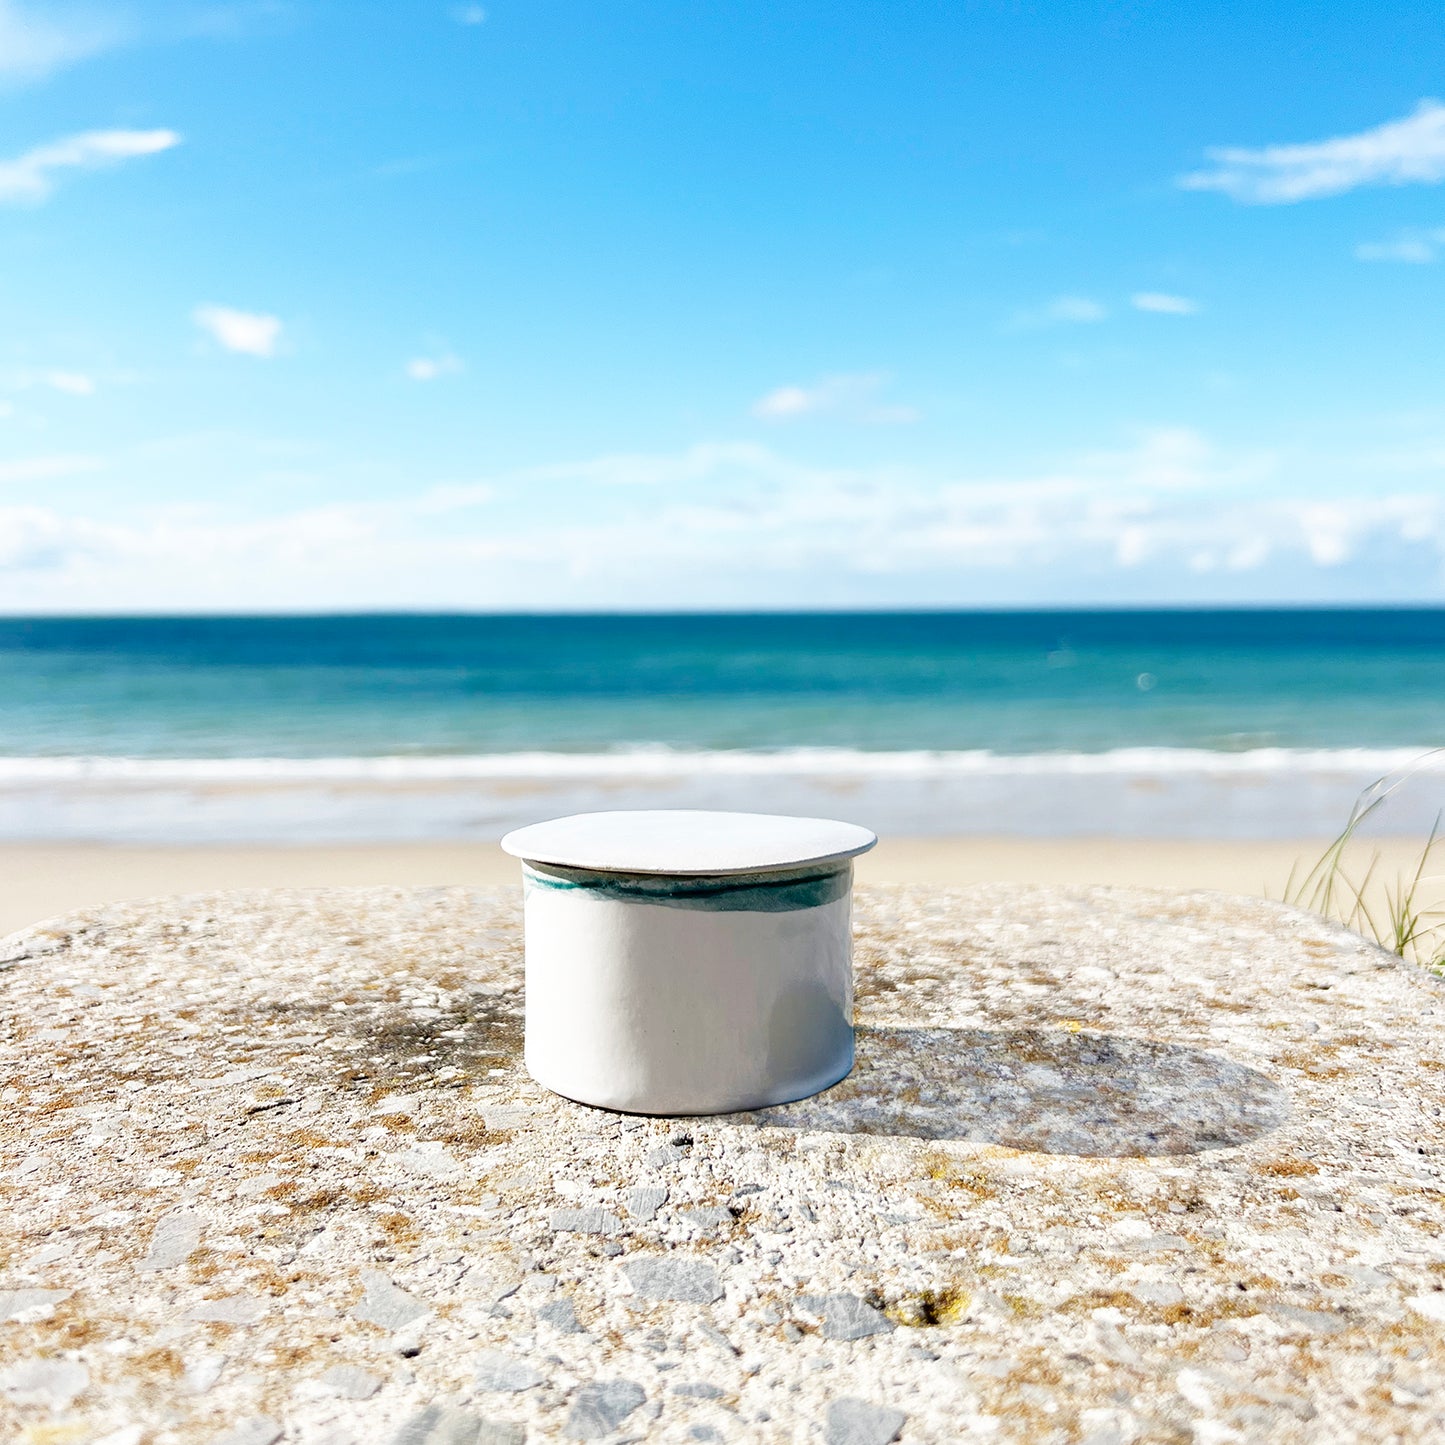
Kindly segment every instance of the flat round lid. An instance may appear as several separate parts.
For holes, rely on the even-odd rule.
[[[720,875],[781,870],[848,859],[869,850],[877,841],[875,834],[862,826],[824,819],[735,812],[686,810],[600,812],[574,815],[535,824],[508,833],[500,845],[509,854],[532,862],[604,872],[674,875]]]

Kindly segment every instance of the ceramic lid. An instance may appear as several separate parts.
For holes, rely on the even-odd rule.
[[[721,875],[780,870],[847,859],[873,848],[877,836],[862,826],[823,819],[736,812],[685,810],[599,812],[575,815],[535,824],[510,832],[500,842],[506,853],[533,862],[605,872],[668,875]]]

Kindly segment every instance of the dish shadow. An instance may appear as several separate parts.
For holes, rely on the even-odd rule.
[[[1095,1157],[1187,1155],[1244,1144],[1277,1128],[1289,1114],[1286,1091],[1265,1075],[1219,1055],[1171,1044],[1111,1035],[1038,1029],[857,1028],[855,1069],[841,1083],[811,1098],[738,1116],[759,1125],[855,1134],[986,1143],[1028,1152]]]

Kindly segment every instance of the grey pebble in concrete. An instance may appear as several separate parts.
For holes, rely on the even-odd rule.
[[[573,1301],[569,1298],[560,1298],[540,1307],[536,1312],[538,1319],[565,1334],[572,1335],[586,1333],[577,1318]]]
[[[628,1191],[626,1198],[626,1205],[629,1215],[642,1222],[649,1222],[654,1219],[659,1209],[668,1200],[669,1192],[666,1186],[638,1186]]]
[[[652,1257],[630,1260],[622,1267],[635,1292],[645,1299],[707,1304],[717,1300],[723,1295],[716,1268],[704,1260],[666,1257]]]
[[[475,1357],[473,1364],[475,1372],[474,1381],[477,1389],[487,1392],[519,1392],[543,1383],[545,1376],[528,1362],[515,1356],[498,1351],[487,1351]]]
[[[459,1408],[433,1404],[408,1418],[393,1438],[391,1445],[521,1445],[526,1436],[525,1427],[519,1424],[486,1420],[472,1412]]]
[[[645,1391],[635,1382],[624,1380],[594,1382],[580,1387],[574,1392],[564,1432],[567,1438],[581,1440],[600,1439],[614,1431],[646,1400]]]
[[[369,1399],[382,1386],[383,1378],[355,1365],[339,1365],[331,1368],[319,1377],[318,1384],[325,1392],[340,1398],[358,1401]]]
[[[173,1268],[183,1263],[189,1254],[200,1245],[203,1224],[198,1216],[188,1211],[180,1211],[164,1217],[155,1227],[147,1256],[136,1265],[139,1272],[150,1272]]]
[[[680,1210],[680,1215],[687,1223],[697,1228],[711,1228],[735,1222],[730,1210],[721,1206],[703,1206]]]
[[[722,1399],[724,1393],[721,1389],[707,1382],[679,1382],[671,1387],[671,1392],[675,1395],[692,1398],[710,1400]]]
[[[799,1300],[804,1309],[822,1316],[822,1332],[825,1338],[837,1340],[854,1340],[877,1334],[891,1332],[896,1326],[883,1314],[858,1297],[847,1294],[833,1294],[825,1296],[806,1295]]]
[[[419,1321],[429,1313],[429,1307],[413,1296],[396,1287],[386,1275],[377,1270],[361,1270],[360,1277],[365,1289],[364,1297],[352,1312],[354,1318],[394,1332]]]
[[[855,1397],[844,1397],[832,1402],[828,1408],[824,1433],[825,1445],[886,1445],[898,1438],[907,1418],[905,1413],[893,1408],[874,1404]]]
[[[0,1323],[50,1309],[71,1296],[72,1291],[68,1289],[19,1289],[15,1290],[0,1290]]]
[[[184,1312],[182,1317],[189,1321],[246,1326],[254,1323],[266,1314],[267,1308],[263,1301],[243,1294],[204,1300]]]
[[[585,1209],[566,1209],[556,1210],[551,1213],[551,1227],[553,1231],[600,1235],[612,1235],[620,1232],[624,1224],[619,1217],[599,1207]]]
[[[55,1410],[63,1410],[78,1395],[86,1389],[90,1382],[89,1369],[83,1364],[69,1360],[44,1358],[24,1361],[12,1366],[0,1376],[0,1390],[18,1403],[45,1403]]]

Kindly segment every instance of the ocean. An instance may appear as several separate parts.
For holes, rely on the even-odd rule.
[[[1382,774],[1412,771],[1378,821],[1387,831],[1423,831],[1445,803],[1445,766],[1430,751],[1445,746],[1445,609],[1245,609],[651,616],[386,616],[0,620],[0,839],[307,841],[493,837],[516,823],[590,807],[723,806],[846,816],[892,833],[1300,837],[1334,832],[1360,789]]]

